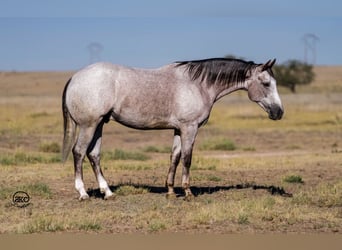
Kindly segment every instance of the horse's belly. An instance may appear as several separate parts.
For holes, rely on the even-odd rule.
[[[145,116],[130,114],[125,113],[117,114],[114,112],[112,115],[113,119],[118,122],[125,126],[137,129],[145,129],[143,130],[152,129],[170,129],[174,128],[174,126],[168,117],[155,116],[147,115]]]

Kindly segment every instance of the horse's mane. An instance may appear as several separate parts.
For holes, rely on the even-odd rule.
[[[216,58],[210,58],[210,59],[187,61],[180,61],[176,62],[176,67],[185,66],[192,80],[200,79],[200,81],[204,81],[206,78],[208,83],[213,83],[217,82],[221,84],[238,83],[244,82],[248,76],[248,72],[253,68],[261,64],[256,64],[252,61],[246,61],[238,59]]]

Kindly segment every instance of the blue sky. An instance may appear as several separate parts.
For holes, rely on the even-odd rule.
[[[219,57],[231,54],[260,62],[276,57],[279,63],[290,59],[304,60],[304,47],[303,36],[308,33],[314,34],[320,39],[316,43],[316,63],[322,65],[342,65],[342,2],[338,0],[315,1],[275,0],[236,0],[232,1],[216,0],[170,0],[166,1],[148,0],[126,0],[122,1],[96,0],[60,0],[56,1],[38,0],[0,0],[0,70],[30,71],[35,70],[73,70],[78,69],[90,63],[90,54],[87,46],[93,42],[101,44],[103,49],[99,56],[101,60],[130,66],[147,68],[158,67],[173,61]],[[311,52],[307,56],[311,60]]]

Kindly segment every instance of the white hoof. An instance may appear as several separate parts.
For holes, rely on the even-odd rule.
[[[108,188],[109,189],[106,189],[104,193],[105,193],[104,199],[107,200],[111,199],[115,199],[115,196],[113,192]]]
[[[79,197],[79,201],[89,200],[87,199],[89,199],[89,195],[88,194],[84,194]]]
[[[107,194],[104,196],[104,200],[114,200],[116,196],[111,192],[110,194]]]
[[[110,187],[106,187],[104,188],[100,188],[100,192],[103,194],[105,194],[104,198],[105,200],[110,199],[112,199],[114,196],[113,192],[108,188]]]

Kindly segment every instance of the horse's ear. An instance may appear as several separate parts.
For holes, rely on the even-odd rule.
[[[277,59],[272,59],[274,60],[269,60],[264,64],[262,66],[262,71],[264,71],[270,68],[273,68],[271,67],[275,64],[276,60]]]

